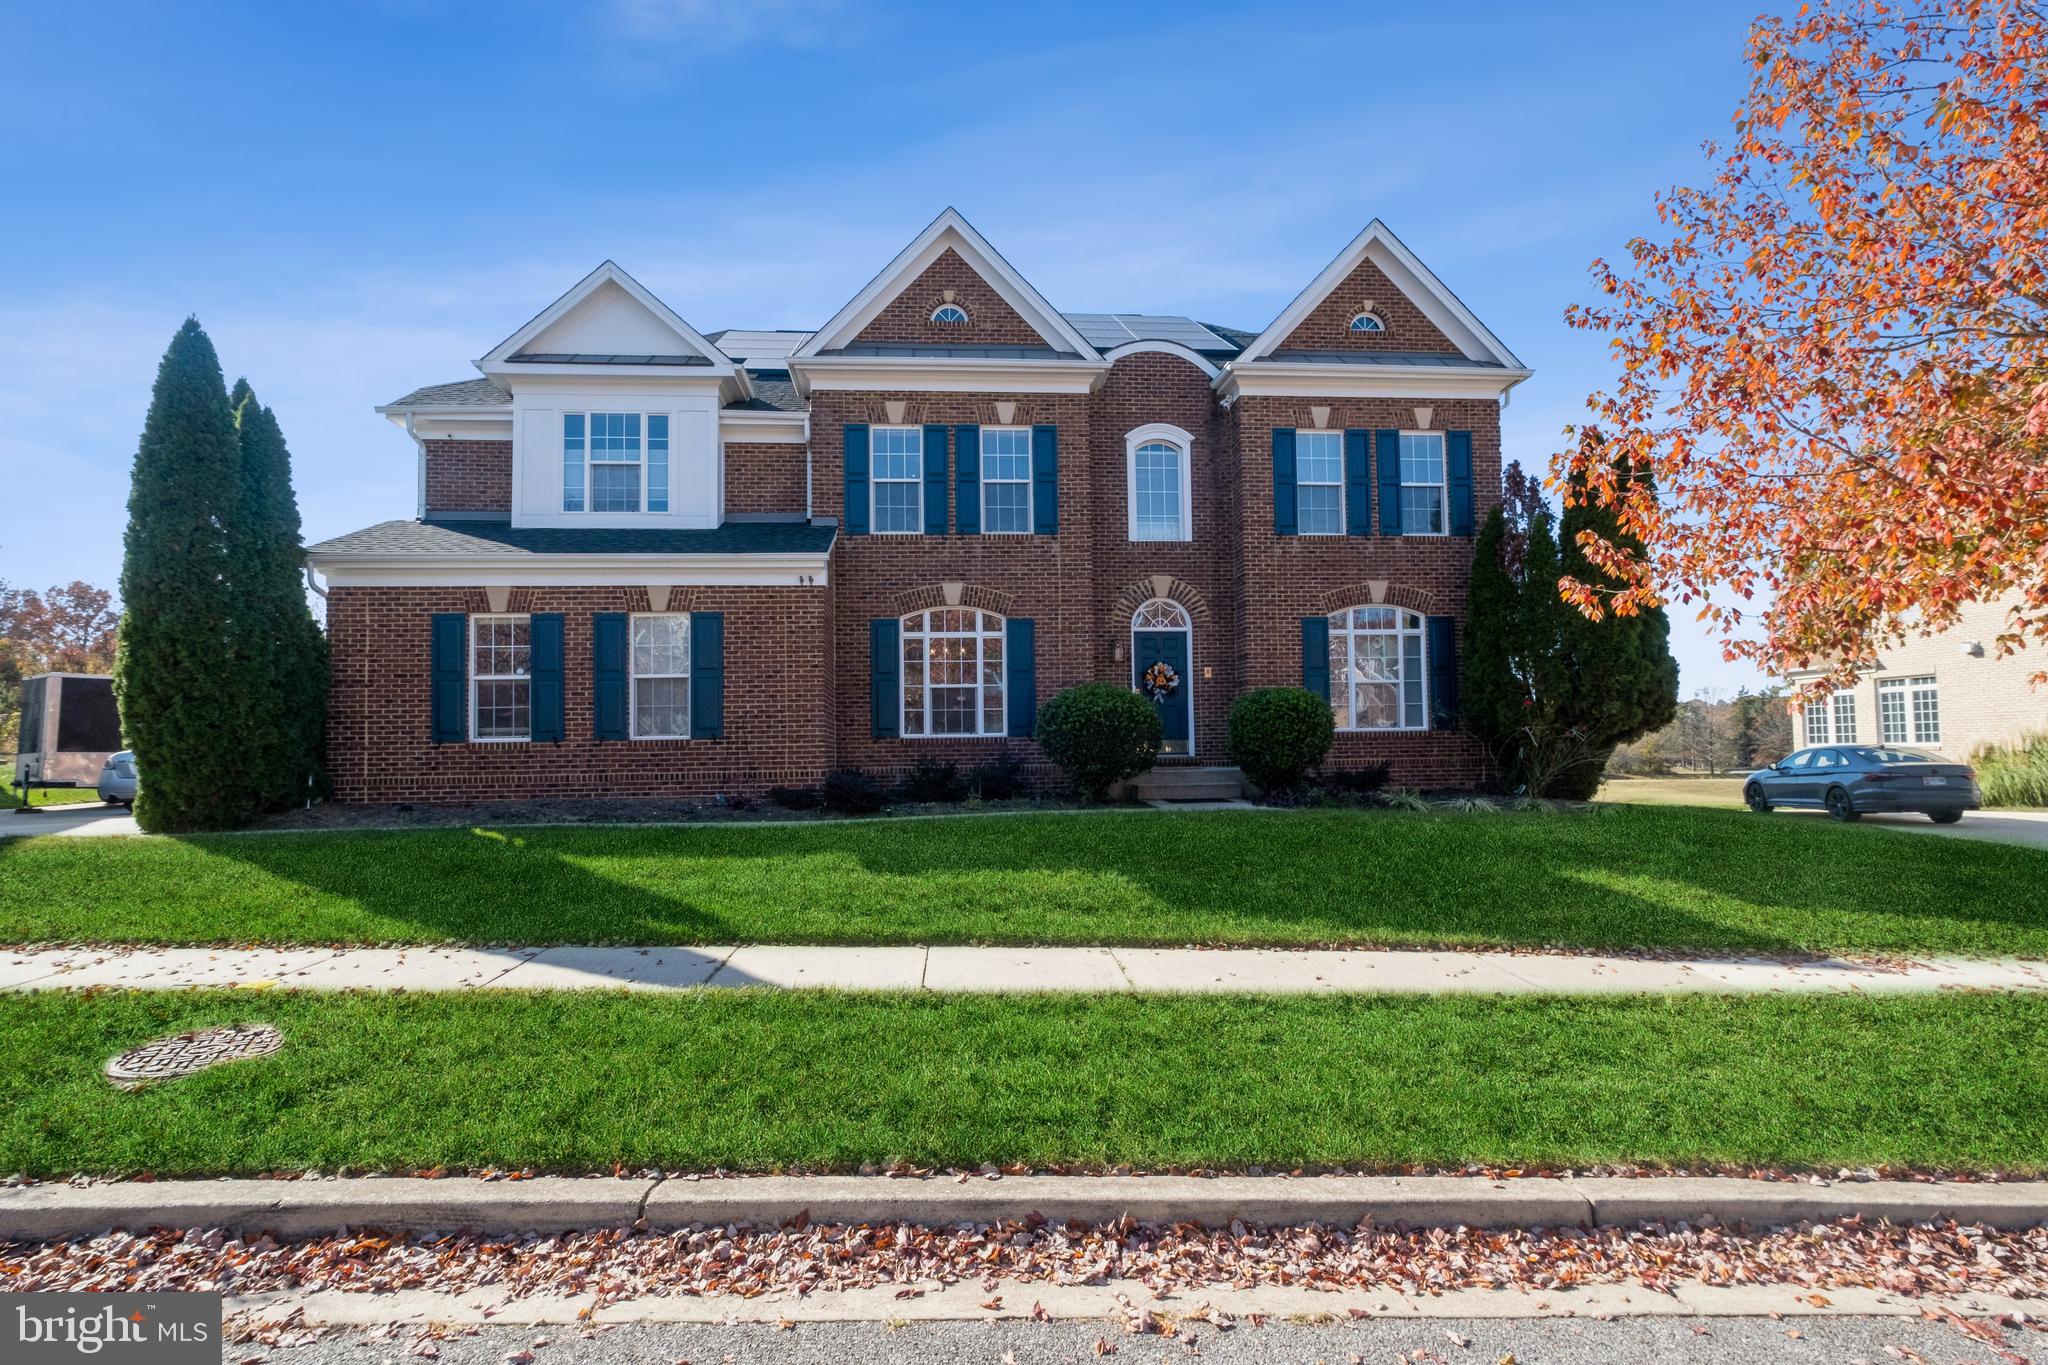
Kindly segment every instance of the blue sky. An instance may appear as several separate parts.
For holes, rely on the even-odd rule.
[[[0,576],[30,587],[80,577],[112,587],[118,572],[128,473],[158,356],[190,312],[284,423],[310,540],[412,512],[411,442],[369,409],[420,384],[474,376],[469,362],[609,256],[700,328],[810,326],[827,318],[943,206],[955,204],[1058,306],[1072,311],[1161,310],[1258,330],[1374,215],[1383,218],[1537,371],[1504,414],[1507,455],[1540,468],[1603,375],[1604,341],[1565,328],[1563,309],[1586,294],[1586,264],[1653,227],[1652,193],[1704,173],[1699,142],[1724,130],[1743,85],[1742,41],[1757,0],[1666,5],[926,5],[798,0],[593,0],[589,3],[207,5],[14,6],[0,55],[0,204]],[[1758,682],[1676,608],[1684,691]]]

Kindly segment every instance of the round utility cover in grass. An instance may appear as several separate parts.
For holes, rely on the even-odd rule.
[[[210,1029],[194,1031],[152,1041],[113,1058],[105,1066],[106,1078],[119,1087],[133,1089],[147,1082],[184,1076],[224,1063],[268,1055],[280,1049],[284,1041],[281,1032],[272,1026],[259,1024],[234,1024]]]

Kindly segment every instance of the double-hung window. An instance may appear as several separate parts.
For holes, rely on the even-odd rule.
[[[1188,498],[1188,452],[1178,439],[1137,439],[1134,433],[1130,447],[1130,539],[1134,541],[1182,541],[1190,539]]]
[[[1854,692],[1842,691],[1834,694],[1832,698],[1834,742],[1838,744],[1853,744],[1858,742]]]
[[[903,702],[900,733],[905,737],[996,736],[1006,734],[1005,681],[1005,620],[997,615],[964,608],[945,608],[910,614],[901,620]]]
[[[685,613],[635,614],[632,619],[631,680],[632,735],[639,739],[689,737],[690,616]]]
[[[1425,621],[1419,614],[1388,606],[1361,606],[1338,611],[1329,617],[1331,700],[1336,726],[1341,730],[1418,730],[1426,727]]]
[[[876,533],[918,533],[922,527],[922,429],[916,426],[898,427],[876,426],[871,433],[872,530]]]
[[[525,615],[480,615],[471,617],[470,710],[473,740],[525,740],[531,737],[531,664],[529,618]]]
[[[1399,462],[1401,509],[1401,523],[1404,534],[1442,534],[1446,532],[1447,500],[1445,439],[1442,432],[1402,432],[1399,437]]]
[[[1809,701],[1805,707],[1805,743],[1811,745],[1831,743],[1829,722],[1830,702],[1825,697]]]
[[[1031,529],[1031,431],[1027,427],[981,427],[980,476],[983,502],[982,529],[984,533],[1029,533]]]
[[[1881,738],[1885,744],[1937,744],[1941,742],[1938,690],[1934,676],[1881,679],[1877,684]]]
[[[595,411],[563,413],[563,510],[567,512],[628,513],[669,511],[669,415]]]
[[[1343,479],[1343,434],[1337,431],[1298,431],[1296,435],[1296,509],[1298,533],[1302,535],[1344,535]]]

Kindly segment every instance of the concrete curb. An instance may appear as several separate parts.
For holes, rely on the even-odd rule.
[[[213,1227],[307,1237],[363,1226],[398,1232],[457,1231],[504,1234],[643,1224],[655,1230],[710,1223],[778,1224],[802,1215],[821,1222],[949,1224],[1023,1218],[1034,1213],[1055,1221],[1105,1222],[1127,1215],[1142,1223],[1310,1223],[1351,1228],[1368,1217],[1380,1227],[1590,1226],[1680,1220],[1763,1227],[1854,1216],[1896,1222],[1948,1220],[2008,1229],[2048,1224],[2048,1181],[1977,1183],[1862,1182],[1833,1185],[1687,1177],[1493,1180],[1461,1177],[1032,1177],[1003,1178],[765,1177],[701,1180],[543,1178],[526,1181],[371,1179],[292,1181],[236,1180],[29,1186],[0,1189],[0,1241],[51,1241],[94,1235],[112,1228]]]

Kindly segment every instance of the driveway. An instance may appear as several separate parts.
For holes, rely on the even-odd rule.
[[[26,812],[0,811],[0,837],[39,835],[89,836],[98,835],[135,835],[141,833],[131,812],[124,807],[93,802],[35,807]]]
[[[2048,849],[2048,811],[1999,811],[1968,811],[1960,822],[1945,826],[1935,824],[1924,816],[1915,814],[1866,814],[1859,823],[1873,827],[1905,830],[1948,837],[1972,838],[2026,844]],[[1781,814],[1825,818],[1824,811],[1774,811],[1772,819]]]

